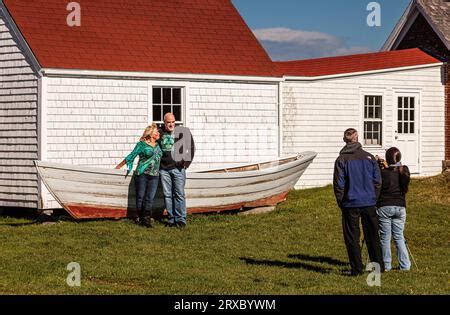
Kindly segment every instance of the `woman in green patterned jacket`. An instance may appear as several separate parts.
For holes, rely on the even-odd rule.
[[[147,227],[152,227],[151,219],[153,203],[156,193],[158,187],[160,162],[162,154],[162,151],[157,141],[159,139],[160,135],[156,124],[152,124],[146,128],[142,136],[131,153],[130,153],[125,159],[129,173],[132,169],[134,160],[139,155],[139,161],[135,173],[136,197],[136,206],[138,217],[138,223],[139,223]]]

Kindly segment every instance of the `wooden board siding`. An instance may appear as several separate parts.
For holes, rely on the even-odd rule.
[[[0,12],[0,207],[17,207],[38,208],[38,191],[37,172],[33,162],[38,158],[37,117],[38,85],[37,77],[25,56],[19,44],[1,11]]]
[[[395,91],[420,91],[421,102],[420,109],[421,116],[420,145],[421,171],[419,175],[435,175],[441,171],[442,160],[444,156],[444,87],[441,80],[441,67],[432,68],[400,71],[387,73],[323,80],[311,82],[283,82],[283,107],[282,111],[283,119],[283,153],[288,154],[301,151],[310,150],[318,152],[318,156],[305,172],[297,186],[303,188],[327,185],[332,183],[332,178],[334,162],[340,150],[343,146],[342,138],[344,130],[351,127],[361,131],[362,121],[362,101],[361,96],[364,91],[375,91],[383,93],[384,136],[383,147],[366,148],[370,153],[384,155],[384,150],[392,146],[393,132],[393,97]]]

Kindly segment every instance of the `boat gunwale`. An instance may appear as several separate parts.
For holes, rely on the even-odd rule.
[[[227,193],[217,194],[213,196],[202,195],[198,195],[198,191],[204,190],[206,188],[186,188],[186,196],[190,199],[199,199],[204,198],[219,197],[223,198],[235,196],[251,194],[260,193],[268,190],[272,188],[259,188],[254,190],[250,192],[231,192]],[[275,181],[278,182],[278,185],[286,185],[291,182],[296,182],[301,174],[291,173],[291,174],[283,177],[279,177],[271,182]],[[246,186],[261,186],[272,181],[268,180],[256,182],[240,186],[232,186],[217,188],[220,190],[223,188],[238,188]],[[67,187],[63,189],[54,189],[55,194],[60,193],[65,193],[82,194],[82,192]],[[101,193],[101,196],[108,197],[121,197],[123,196],[116,193],[112,194]],[[93,193],[85,192],[83,193],[95,196],[97,195]],[[196,196],[192,196],[192,194],[197,194]],[[59,178],[55,180],[60,180]]]
[[[274,160],[263,162],[245,164],[248,166],[266,163],[275,162],[282,160],[298,157],[297,159],[279,166],[270,167],[265,169],[247,171],[229,172],[204,172],[194,171],[186,173],[188,179],[215,179],[219,176],[224,179],[228,179],[248,177],[257,177],[292,168],[299,164],[306,163],[312,160],[317,156],[317,152],[307,151],[298,154]],[[48,168],[66,170],[85,173],[102,174],[102,175],[106,174],[116,176],[126,176],[126,170],[87,167],[78,165],[72,165],[59,163],[55,163],[47,161],[35,160],[36,168]],[[135,172],[130,172],[129,176],[133,176]],[[41,172],[38,173],[43,179]],[[222,169],[213,169],[217,171]],[[239,167],[241,166],[235,166],[234,168]]]
[[[279,171],[278,173],[284,173],[288,172],[292,174],[286,175],[287,176],[291,176],[296,175],[295,173],[303,171],[308,167],[309,163],[301,163],[293,165],[289,168],[284,169]],[[64,177],[46,176],[46,180],[50,181],[57,180],[73,182],[80,183],[86,183],[91,184],[93,181],[76,179],[77,180],[69,179],[65,179]],[[257,185],[268,181],[262,177],[264,176],[255,177],[255,176],[251,177],[249,176],[244,179],[251,179],[258,178],[251,182],[241,185],[237,185],[240,186]],[[218,189],[236,187],[235,183],[229,183],[228,185],[219,187],[212,187],[210,188]],[[190,187],[186,190],[195,191],[205,189],[205,187]],[[111,184],[105,182],[95,182],[102,186],[107,186]],[[289,171],[294,168],[301,168],[294,173]],[[226,180],[238,180],[244,178],[232,178]],[[200,178],[199,180],[212,180],[210,179],[204,179]],[[192,181],[197,179],[187,178]],[[263,174],[266,175],[273,175],[274,173],[270,174]],[[119,187],[122,185],[113,185]],[[301,174],[297,176],[301,177]],[[275,179],[279,181],[279,178]]]

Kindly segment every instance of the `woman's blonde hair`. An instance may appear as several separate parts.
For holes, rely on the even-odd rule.
[[[154,131],[157,130],[158,127],[157,126],[154,122],[152,125],[147,126],[143,134],[140,139],[140,141],[143,141],[150,138]]]

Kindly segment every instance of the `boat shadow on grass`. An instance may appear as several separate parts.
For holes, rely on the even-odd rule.
[[[329,267],[314,265],[308,262],[326,263],[333,266],[344,267],[348,267],[348,263],[330,257],[322,256],[313,256],[306,254],[291,254],[286,257],[291,258],[295,258],[304,261],[296,262],[289,262],[277,260],[273,260],[257,259],[245,257],[238,258],[243,261],[249,265],[255,265],[270,266],[287,268],[302,269],[323,274],[335,273],[337,270]],[[347,275],[349,272],[349,268],[339,268],[338,274],[343,275]]]
[[[0,226],[20,227],[24,226],[35,225],[48,225],[55,224],[61,221],[72,221],[77,222],[67,214],[50,214],[52,215],[41,213],[37,213],[35,210],[35,213],[20,214],[14,213],[5,213],[4,215],[11,218],[24,220],[28,220],[28,222],[3,223],[0,223]],[[63,212],[62,208],[60,212]]]

